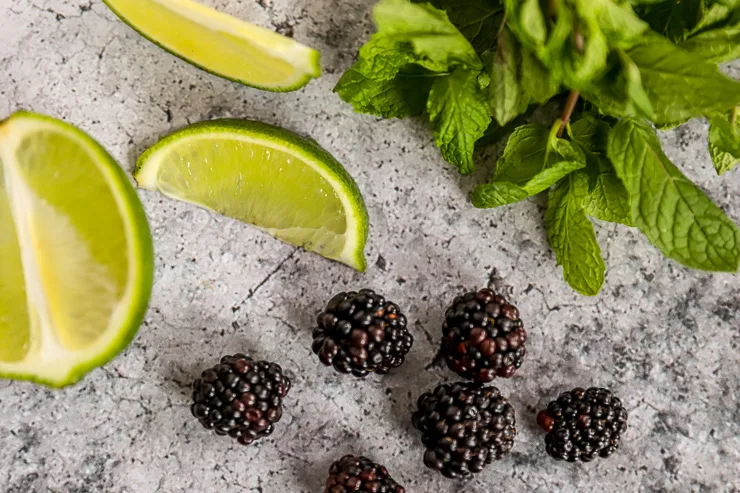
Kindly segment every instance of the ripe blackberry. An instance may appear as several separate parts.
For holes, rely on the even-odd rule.
[[[452,305],[447,309],[443,326],[442,352],[450,369],[462,377],[481,383],[491,382],[495,377],[510,378],[521,365],[525,352],[525,346],[527,335],[516,307],[508,303],[506,299],[489,289],[485,288],[475,292],[470,292],[455,298]]]
[[[364,457],[357,457],[348,455],[332,464],[324,493],[348,493],[352,492],[369,493],[405,493],[405,489],[393,480],[384,466],[379,465]]]
[[[193,387],[193,402],[191,412],[205,428],[214,430],[218,435],[228,435],[244,445],[248,445],[260,438],[270,435],[274,429],[274,424],[280,420],[283,414],[282,399],[287,395],[292,383],[283,373],[282,369],[279,365],[265,361],[256,361],[242,353],[231,356],[224,356],[219,364],[203,372],[200,378],[195,381]]]
[[[621,435],[626,430],[628,415],[620,400],[607,389],[599,388],[576,388],[571,391],[562,393],[555,401],[550,402],[546,410],[541,411],[537,417],[538,424],[547,434],[545,438],[546,450],[549,455],[558,460],[589,462],[598,456],[605,458],[611,455],[618,447]]]
[[[428,467],[440,471],[445,477],[456,478],[480,472],[486,465],[507,455],[512,448],[516,432],[515,414],[514,409],[496,387],[483,387],[474,383],[463,382],[459,383],[439,385],[432,393],[425,393],[418,400],[418,409],[413,415],[413,426],[422,432],[422,441],[426,448],[424,462]]]
[[[330,300],[325,310],[318,315],[317,320],[318,327],[314,328],[312,349],[326,366],[333,365],[336,370],[342,373],[351,373],[357,377],[363,377],[372,372],[383,374],[402,364],[413,343],[413,337],[406,327],[407,321],[396,304],[386,301],[384,297],[367,288],[357,292],[339,293]]]

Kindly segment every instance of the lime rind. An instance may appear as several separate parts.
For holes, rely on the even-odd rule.
[[[158,190],[158,172],[163,157],[167,156],[172,147],[186,144],[188,140],[207,140],[209,136],[219,138],[238,138],[292,154],[304,161],[332,185],[343,205],[347,219],[346,242],[341,254],[330,259],[344,263],[363,273],[367,267],[364,251],[368,236],[369,216],[361,193],[356,183],[343,166],[328,152],[312,139],[303,137],[281,128],[260,122],[234,119],[222,119],[196,123],[168,135],[144,152],[137,161],[134,177],[141,188]],[[173,198],[208,209],[202,204],[178,196]]]
[[[197,68],[216,76],[250,87],[271,92],[290,92],[298,90],[304,87],[312,80],[321,76],[321,53],[316,50],[268,29],[242,21],[228,14],[224,13],[190,0],[174,0],[185,8],[190,9],[200,15],[206,15],[217,19],[227,27],[236,32],[246,32],[259,33],[260,37],[271,39],[274,43],[268,43],[261,46],[267,50],[274,50],[276,44],[290,46],[290,50],[281,50],[281,54],[297,68],[300,74],[296,80],[284,85],[272,86],[257,83],[253,81],[228,75],[217,71],[177,51],[156,38],[153,34],[145,32],[139,28],[136,24],[121,13],[114,5],[114,0],[103,0],[107,7],[122,21],[137,33],[163,50]],[[296,60],[302,62],[296,65]]]
[[[19,110],[0,124],[0,131],[6,124],[21,128],[26,127],[27,132],[41,129],[58,133],[76,142],[93,157],[111,187],[120,212],[128,229],[129,277],[122,303],[116,313],[123,313],[115,326],[109,327],[104,336],[90,347],[79,351],[70,351],[68,357],[63,360],[65,366],[44,366],[42,361],[35,360],[10,363],[0,362],[0,377],[33,382],[55,388],[61,388],[78,382],[90,371],[111,361],[133,340],[146,314],[153,284],[154,258],[152,239],[145,213],[137,194],[128,177],[108,152],[90,136],[68,123],[46,116]],[[0,155],[4,147],[0,144]]]

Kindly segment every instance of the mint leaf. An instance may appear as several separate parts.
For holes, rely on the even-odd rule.
[[[725,5],[721,2],[714,3],[704,10],[701,20],[694,28],[690,34],[694,35],[702,31],[722,27],[722,24],[733,23],[737,20],[737,13],[736,9],[740,7],[740,3],[736,0],[732,0]]]
[[[520,47],[513,35],[506,27],[500,34],[496,53],[491,55],[493,59],[491,63],[491,81],[488,89],[490,105],[493,115],[498,123],[503,126],[525,111],[528,106],[529,98],[520,84]]]
[[[493,208],[515,203],[527,198],[531,195],[519,186],[515,184],[507,182],[493,182],[493,183],[477,186],[471,194],[471,201],[475,208]]]
[[[521,77],[520,77],[522,89],[535,101],[539,103],[544,103],[548,101],[559,92],[560,86],[559,82],[554,78],[548,69],[544,66],[531,49],[522,46],[521,53],[522,58],[521,65]]]
[[[352,68],[356,71],[362,73],[367,77],[376,80],[389,80],[395,78],[401,68],[418,60],[410,45],[401,45],[391,38],[378,34],[374,34],[368,43],[361,48],[358,55],[358,60]],[[445,66],[442,70],[446,70]]]
[[[573,172],[583,168],[587,165],[585,159],[578,161],[559,161],[546,168],[526,182],[521,188],[531,196],[543,192]]]
[[[571,89],[580,90],[593,80],[599,78],[607,68],[607,61],[610,47],[625,47],[633,45],[649,27],[636,16],[629,7],[615,4],[612,0],[574,0],[570,2],[551,2],[545,10],[542,2],[507,2],[507,18],[512,29],[525,47],[533,50],[537,57],[550,71],[554,80],[561,81]],[[549,22],[544,24],[542,33],[537,25],[544,14],[547,9],[545,17]]]
[[[598,22],[591,10],[576,4],[577,11],[571,10],[571,5],[564,2],[553,2],[547,13],[549,24],[544,32],[545,36],[541,36],[538,29],[532,30],[543,14],[540,2],[507,2],[507,19],[511,19],[509,24],[523,45],[533,50],[541,62],[549,69],[554,79],[573,89],[580,89],[586,82],[591,80],[605,68],[608,49],[605,37],[599,27]]]
[[[481,61],[470,43],[451,22],[446,13],[427,4],[416,4],[406,0],[381,0],[374,8],[374,18],[380,35],[388,37],[397,43],[410,43],[415,53],[422,59],[421,64],[432,70],[440,70],[439,67],[448,67],[455,64],[460,64],[473,68],[482,68]]]
[[[557,138],[555,134],[559,123],[548,129],[541,125],[533,124],[523,125],[517,128],[510,136],[505,149],[497,164],[494,181],[505,181],[522,185],[530,181],[537,175],[561,162],[570,161],[580,163],[581,167],[587,165],[584,153],[570,142]]]
[[[740,1],[738,0],[709,0],[710,3],[723,5],[732,8],[736,8],[740,7]]]
[[[555,136],[559,123],[551,130],[539,125],[524,125],[518,128],[512,133],[502,156],[498,161],[493,183],[476,187],[472,195],[474,206],[481,208],[490,208],[518,201],[541,192],[554,185],[564,177],[577,170],[586,166],[586,158],[582,151],[573,144]]]
[[[671,122],[656,124],[656,129],[660,131],[666,131],[674,129],[686,123],[692,119],[688,118],[679,121]]]
[[[527,124],[519,127],[510,135],[503,153],[497,163],[494,179],[498,181],[505,181],[513,183],[523,183],[530,179],[544,168],[549,136],[549,131],[545,126],[534,124]]]
[[[621,50],[617,50],[613,56],[617,59],[615,66],[599,80],[589,85],[582,90],[584,98],[596,105],[602,113],[614,116],[642,116],[650,118],[653,114],[653,108],[648,95],[643,85],[640,71],[636,64]]]
[[[638,12],[641,18],[647,22],[653,30],[667,37],[673,41],[679,41],[685,38],[701,20],[703,12],[704,2],[696,0],[692,1],[680,0],[665,0],[665,1],[646,6],[639,7]]]
[[[593,226],[584,209],[584,203],[588,194],[588,185],[585,173],[577,172],[565,178],[551,191],[545,215],[545,223],[550,244],[556,255],[558,264],[562,265],[565,279],[573,289],[584,295],[591,296],[597,295],[604,283],[605,273],[605,265]]]
[[[503,7],[498,1],[484,0],[431,0],[431,4],[447,13],[451,21],[470,42],[478,54],[495,48],[496,42],[496,36],[503,17]],[[418,3],[423,3],[427,0],[414,0]]]
[[[586,158],[584,152],[576,145],[571,142],[557,137],[557,133],[561,125],[561,121],[559,119],[553,126],[550,131],[548,143],[548,151],[546,159],[548,163],[547,166],[552,166],[552,164],[561,161],[575,161],[585,166],[586,162]]]
[[[440,77],[433,83],[427,106],[430,119],[434,126],[436,142],[446,160],[459,168],[461,173],[467,174],[473,171],[473,153],[476,141],[482,137],[491,121],[488,104],[484,94],[478,83],[478,72],[458,68],[451,75]]]
[[[632,216],[637,227],[668,257],[676,260],[689,267],[713,271],[736,272],[740,263],[740,230],[702,191],[682,174],[664,154],[654,129],[643,121],[627,118],[619,122],[610,132],[607,154],[629,194]]]
[[[575,2],[574,27],[574,33],[563,46],[561,63],[564,67],[563,79],[570,87],[580,88],[601,74],[606,68],[609,49],[606,37],[602,31],[591,0],[579,0]],[[574,40],[579,35],[584,41],[580,44]],[[565,8],[561,5],[558,15],[563,15]]]
[[[360,51],[358,61],[342,76],[335,89],[342,99],[352,104],[356,111],[373,114],[387,118],[401,118],[421,113],[424,109],[433,82],[427,78],[434,72],[445,72],[453,65],[468,65],[480,69],[483,65],[471,45],[449,20],[445,12],[428,5],[418,5],[405,0],[382,0],[375,6],[374,14],[379,30]]]
[[[378,80],[372,79],[356,68],[351,67],[341,78],[334,90],[345,101],[351,104],[357,112],[368,113],[387,118],[402,118],[423,112],[432,83],[431,78],[425,77],[427,73],[419,67],[408,67],[403,74],[399,73],[394,79]]]
[[[685,52],[666,40],[652,35],[643,44],[637,45],[627,50],[627,55],[639,68],[643,86],[652,104],[654,114],[653,121],[658,124],[675,122],[698,116],[728,111],[740,101],[740,83],[729,78],[720,73],[716,65],[704,61],[701,57]]]
[[[735,168],[740,161],[740,159],[716,146],[712,144],[709,144],[708,149],[716,170],[719,175],[721,175]]]
[[[558,80],[562,80],[563,76],[566,72],[564,62],[567,43],[570,48],[574,48],[575,37],[573,30],[575,23],[571,10],[561,2],[557,2],[557,8],[555,20],[549,22],[550,26],[546,42],[542,45],[536,46],[532,46],[540,59],[553,73]]]
[[[721,63],[731,61],[740,57],[740,23],[727,26],[702,32],[692,37],[680,44],[681,48],[703,58],[704,60],[715,63]]]
[[[591,113],[585,113],[576,121],[569,126],[569,135],[573,141],[581,145],[584,149],[593,153],[601,153],[606,151],[607,142],[610,125],[605,121],[597,117]]]
[[[574,142],[581,146],[584,150],[588,164],[586,171],[589,177],[589,193],[584,203],[584,208],[587,214],[601,220],[634,226],[631,217],[631,210],[629,204],[629,195],[610,162],[605,156],[610,128],[607,122],[590,113],[586,113],[577,121],[569,126],[569,135]]]
[[[740,119],[738,114],[740,108],[736,108],[731,114],[729,118],[725,116],[715,116],[710,119],[709,144],[709,150],[717,171],[721,175],[733,169],[740,161]]]
[[[580,10],[590,10],[596,18],[600,27],[606,38],[609,45],[614,48],[626,48],[632,46],[644,33],[650,29],[649,25],[637,16],[629,5],[623,5],[618,3],[613,0],[577,0],[580,6]]]
[[[607,159],[600,157],[599,160],[604,164],[595,172],[594,183],[590,190],[584,205],[587,214],[598,219],[610,222],[620,223],[629,226],[634,226],[632,219],[628,192],[613,169]]]
[[[525,44],[538,49],[543,47],[548,37],[547,27],[544,14],[541,8],[539,0],[504,0],[505,9],[509,26],[517,35],[518,38]]]

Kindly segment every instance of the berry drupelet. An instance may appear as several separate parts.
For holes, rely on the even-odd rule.
[[[205,428],[214,430],[218,435],[227,435],[235,439],[241,444],[248,445],[258,439],[269,435],[273,432],[274,426],[281,418],[283,413],[282,401],[290,389],[291,383],[279,365],[265,361],[256,361],[242,353],[231,356],[224,356],[219,364],[203,372],[200,378],[195,381],[193,387],[193,402],[191,412]]]
[[[439,471],[446,477],[457,478],[480,472],[486,465],[507,455],[512,447],[516,433],[515,410],[495,387],[483,387],[475,383],[463,382],[461,383],[439,385],[432,393],[425,393],[418,400],[418,409],[413,415],[413,426],[422,432],[422,441],[426,448],[424,462],[428,467]]]
[[[555,401],[550,402],[546,410],[541,411],[537,417],[537,423],[547,434],[545,438],[546,450],[549,455],[558,460],[589,462],[597,457],[608,458],[618,447],[621,435],[626,430],[628,415],[620,400],[607,389],[599,388],[576,388],[571,391],[562,393]]]
[[[364,457],[357,457],[348,455],[332,464],[324,493],[348,493],[352,492],[367,493],[405,493],[405,489],[391,478],[386,468]]]
[[[371,372],[385,374],[392,368],[400,366],[403,362],[413,343],[413,337],[407,328],[407,320],[395,303],[386,301],[384,297],[367,288],[356,292],[339,293],[329,301],[325,310],[318,315],[317,320],[318,327],[314,328],[312,349],[326,366],[332,366],[341,373],[350,373],[357,377],[364,377]]]
[[[447,309],[443,326],[442,352],[450,369],[462,377],[481,383],[491,382],[495,377],[510,378],[521,365],[525,352],[525,346],[527,335],[517,309],[504,298],[485,287],[476,292],[470,292],[455,298],[452,305]]]

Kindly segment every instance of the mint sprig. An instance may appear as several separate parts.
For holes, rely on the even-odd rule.
[[[740,229],[708,198],[704,192],[686,178],[669,160],[663,152],[655,130],[643,120],[623,119],[610,131],[607,153],[629,194],[632,218],[637,226],[665,255],[693,268],[715,271],[737,272],[740,262]]]
[[[550,130],[540,125],[523,125],[516,129],[509,140],[503,154],[497,164],[497,169],[492,183],[476,187],[471,196],[474,206],[481,208],[493,208],[519,201],[542,192],[546,190],[574,171],[584,168],[587,164],[585,153],[571,142],[556,137],[559,123]]]
[[[740,0],[677,1],[673,0],[443,0],[380,0],[373,11],[378,31],[360,51],[357,62],[341,78],[335,91],[358,111],[393,119],[426,113],[443,157],[466,175],[474,170],[474,150],[511,133],[490,183],[475,187],[471,195],[473,205],[484,209],[509,205],[545,191],[549,193],[545,219],[549,240],[568,283],[581,294],[596,295],[604,283],[606,269],[591,219],[607,221],[637,228],[668,257],[700,270],[737,272],[740,262],[740,229],[664,155],[655,128],[670,129],[696,117],[706,117],[710,122],[708,149],[719,175],[732,171],[740,161],[740,83],[724,75],[718,65],[740,57]],[[551,127],[526,123],[539,106],[561,105],[561,117]]]

